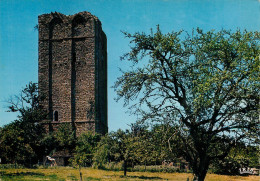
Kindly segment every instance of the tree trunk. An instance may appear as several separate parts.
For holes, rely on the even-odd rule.
[[[82,175],[81,170],[81,166],[79,166],[80,179],[80,181],[82,181]]]
[[[127,170],[127,162],[128,161],[124,160],[124,176],[126,176]]]
[[[206,173],[208,172],[201,172],[197,174],[196,173],[194,179],[192,180],[197,181],[204,181],[204,180],[206,176]]]
[[[209,159],[208,161],[206,157],[200,159],[199,167],[198,167],[194,169],[193,170],[195,175],[194,180],[195,181],[204,181],[205,178],[208,170],[209,164]]]

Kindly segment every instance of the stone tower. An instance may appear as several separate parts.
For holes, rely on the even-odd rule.
[[[55,130],[61,123],[71,123],[76,131],[77,135],[84,131],[92,131],[103,134],[108,131],[107,120],[107,47],[106,36],[102,29],[102,25],[98,18],[92,15],[88,12],[81,12],[74,15],[68,16],[56,12],[54,13],[40,15],[38,18],[39,32],[39,93],[45,98],[40,103],[49,114],[48,119],[41,121],[47,131]]]

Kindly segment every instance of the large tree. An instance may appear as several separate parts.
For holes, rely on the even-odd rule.
[[[29,83],[20,93],[20,94],[10,97],[11,98],[7,101],[8,107],[7,113],[8,112],[17,112],[18,114],[18,119],[24,122],[32,123],[36,123],[46,118],[46,113],[43,109],[41,105],[39,103],[40,100],[43,100],[43,97],[39,96],[38,85],[39,84],[35,83],[29,82]]]
[[[8,101],[8,112],[18,112],[18,119],[3,127],[0,131],[0,152],[1,158],[3,158],[5,162],[18,163],[23,164],[30,167],[32,163],[37,163],[38,159],[41,159],[44,154],[43,148],[41,144],[42,139],[44,132],[42,126],[37,122],[45,118],[47,114],[42,110],[39,104],[40,97],[38,95],[38,84],[30,82],[21,92],[20,94],[12,97]]]
[[[153,121],[165,121],[170,122],[179,129],[171,134],[179,137],[180,151],[183,156],[190,164],[197,180],[204,180],[211,161],[217,159],[223,159],[228,153],[231,148],[239,141],[248,138],[257,131],[260,87],[259,62],[260,49],[259,48],[259,32],[235,31],[235,32],[223,30],[217,32],[213,31],[204,32],[200,29],[194,30],[191,34],[181,31],[163,34],[158,27],[156,33],[151,32],[150,34],[140,33],[125,33],[125,36],[131,39],[131,50],[122,57],[123,60],[127,60],[133,63],[131,70],[123,71],[121,76],[117,79],[114,87],[118,95],[118,100],[123,98],[125,102],[135,113],[141,115],[142,120]]]

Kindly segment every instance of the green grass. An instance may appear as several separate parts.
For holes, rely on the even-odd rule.
[[[75,169],[67,167],[58,167],[54,168],[24,169],[0,169],[0,181],[33,181],[37,180],[40,181],[44,180],[49,181],[75,181],[79,180],[79,173],[78,169]],[[181,181],[186,181],[187,179],[192,180],[192,173],[171,173],[153,172],[155,173],[149,172],[128,172],[126,177],[124,176],[122,171],[111,171],[101,170],[89,168],[82,168],[82,176],[84,181],[101,181],[105,180],[106,181],[110,180],[123,181],[130,181],[149,180],[162,181],[166,180]],[[260,176],[230,176],[224,175],[208,174],[205,180],[206,181],[260,181]]]
[[[33,180],[31,181],[38,180],[45,180],[54,181],[58,180],[63,181],[63,180],[65,181],[65,179],[60,179],[54,174],[50,175],[46,175],[42,173],[38,172],[9,172],[1,171],[0,174],[0,179],[4,181],[11,181],[15,180],[24,181],[24,180],[28,181]]]

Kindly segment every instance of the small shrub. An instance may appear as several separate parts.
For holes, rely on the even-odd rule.
[[[18,169],[25,168],[23,165],[19,164],[0,164],[0,169]]]
[[[147,166],[142,165],[138,165],[134,167],[133,170],[133,171],[146,172],[160,172],[171,173],[180,172],[184,172],[186,171],[178,168],[179,167],[168,166],[164,166],[158,165],[160,166],[155,165]]]
[[[100,165],[99,165],[95,163],[92,165],[93,168],[98,169],[108,170],[115,171],[122,171],[123,169],[123,161],[119,162],[111,162]]]

